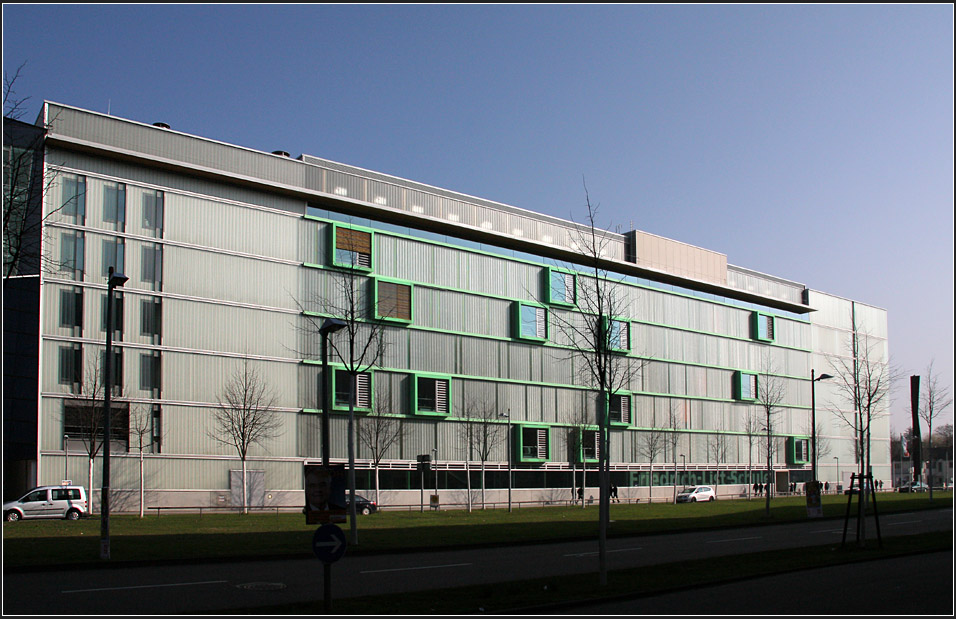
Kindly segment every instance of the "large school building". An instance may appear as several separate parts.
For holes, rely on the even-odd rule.
[[[618,301],[608,325],[626,379],[608,399],[610,478],[622,498],[670,498],[675,484],[715,483],[721,496],[741,496],[754,482],[766,482],[767,440],[760,388],[774,385],[780,394],[772,420],[772,479],[779,492],[811,478],[812,438],[816,438],[818,478],[835,485],[857,469],[852,407],[833,380],[810,381],[851,359],[851,343],[863,338],[884,362],[888,357],[886,311],[731,263],[720,253],[635,230],[622,234],[605,232],[598,257],[581,240],[592,231],[574,222],[307,155],[256,151],[150,124],[46,102],[40,116],[43,190],[42,258],[34,269],[26,265],[4,286],[4,496],[35,485],[88,480],[88,441],[102,431],[88,421],[91,405],[101,407],[107,321],[106,296],[109,267],[129,278],[117,291],[113,337],[112,510],[137,509],[142,467],[147,506],[230,506],[242,501],[238,450],[222,442],[216,419],[234,378],[247,369],[273,394],[273,431],[248,451],[249,503],[259,506],[295,506],[303,503],[303,465],[322,460],[321,337],[317,328],[325,318],[345,318],[347,307],[380,347],[372,365],[359,368],[353,406],[358,436],[384,417],[401,430],[385,450],[357,437],[354,454],[359,492],[375,487],[376,467],[384,505],[418,505],[424,487],[444,505],[467,503],[466,489],[484,486],[487,501],[567,501],[586,467],[585,493],[595,496],[599,398],[571,333],[598,281]],[[349,365],[330,353],[330,461],[343,464],[348,457]],[[889,419],[883,414],[868,428],[874,479],[891,480]],[[347,350],[346,330],[329,335],[334,350]],[[101,473],[100,454],[93,462],[94,502]],[[433,472],[419,474],[418,459],[431,455]],[[5,162],[16,149],[5,143]]]

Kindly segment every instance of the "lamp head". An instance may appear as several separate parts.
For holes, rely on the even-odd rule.
[[[346,327],[346,322],[340,319],[332,318],[326,318],[323,322],[320,331],[321,335],[333,333],[345,327]]]

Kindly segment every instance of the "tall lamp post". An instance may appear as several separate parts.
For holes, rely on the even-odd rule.
[[[69,442],[69,435],[64,434],[63,438],[64,440],[64,458],[65,462],[64,469],[64,482],[69,479],[68,471],[68,467],[69,449],[68,450]]]
[[[814,481],[818,481],[817,474],[817,468],[816,464],[817,458],[816,429],[815,412],[815,383],[818,381],[833,378],[833,376],[828,374],[822,374],[818,377],[815,377],[815,370],[811,368],[811,442],[812,456],[811,460],[812,474],[811,476]]]
[[[836,459],[837,465],[837,480],[835,484],[836,485],[838,489],[841,480],[840,476],[839,459],[838,457],[834,456],[835,461]]]
[[[438,500],[438,491],[439,483],[438,478],[437,459],[437,455],[438,451],[436,447],[432,449],[433,457],[433,467],[435,478],[435,487],[436,509],[440,510],[440,503]]]
[[[682,469],[685,474],[684,478],[683,479],[684,483],[686,483],[686,459],[684,454],[680,454],[680,456],[682,464]]]
[[[511,424],[510,407],[506,413],[499,413],[499,418],[503,417],[507,418],[507,434],[506,438],[507,442],[507,457],[508,469],[507,473],[508,477],[508,508],[509,512],[512,512],[512,458],[511,435]]]
[[[122,287],[129,278],[120,273],[115,273],[112,266],[108,268],[107,321],[106,348],[104,370],[104,387],[103,456],[103,465],[101,499],[101,536],[100,559],[110,559],[110,481],[111,407],[112,375],[112,347],[111,340],[114,327],[113,300],[115,288]]]

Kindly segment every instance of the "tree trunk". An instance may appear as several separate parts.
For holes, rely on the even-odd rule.
[[[91,456],[88,461],[88,504],[87,515],[92,516],[93,485],[93,474],[94,458],[95,457]],[[102,499],[101,502],[102,505]]]
[[[140,489],[139,514],[140,518],[144,518],[144,497],[145,493],[144,464],[144,458],[142,446],[141,445],[139,457],[139,478],[140,484],[139,491]]]
[[[242,513],[247,515],[248,511],[247,482],[247,473],[246,460],[243,456],[242,461]]]

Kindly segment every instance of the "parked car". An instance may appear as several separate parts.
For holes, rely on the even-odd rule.
[[[360,495],[355,494],[356,502],[356,512],[367,516],[378,511],[377,505],[372,501]],[[348,511],[349,502],[349,498],[346,494],[346,508]]]
[[[928,492],[928,486],[921,482],[911,482],[900,487],[898,491],[904,493],[913,492]]]
[[[715,490],[709,486],[693,486],[684,488],[678,494],[676,499],[678,503],[685,502],[715,501],[716,496]]]
[[[70,520],[76,520],[86,515],[87,509],[87,498],[85,490],[82,486],[63,485],[59,486],[46,486],[35,488],[17,500],[3,503],[3,513],[4,519],[9,522],[25,519],[42,518],[64,518]]]

